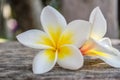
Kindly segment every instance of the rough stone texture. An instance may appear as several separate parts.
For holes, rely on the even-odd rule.
[[[47,73],[40,75],[36,75],[32,73],[32,61],[34,57],[39,51],[39,50],[29,48],[25,47],[20,44],[16,42],[10,42],[6,43],[1,43],[0,46],[0,80],[119,80],[120,78],[120,69],[113,68],[101,61],[102,60],[97,59],[85,60],[85,64],[84,64],[83,68],[79,69],[80,70],[74,71],[68,70],[61,68],[57,65],[50,71]],[[118,45],[114,45],[119,49],[120,49],[120,46]],[[118,43],[119,45],[119,42]]]
[[[69,22],[73,20],[79,19],[83,19],[88,20],[89,18],[89,16],[91,12],[95,7],[99,6],[101,9],[103,13],[103,14],[107,20],[108,26],[107,33],[106,37],[107,36],[111,38],[118,38],[118,24],[117,26],[118,21],[117,18],[118,20],[117,11],[118,13],[117,6],[118,8],[117,3],[118,5],[117,1],[119,0],[62,0],[62,11],[65,17],[68,21]]]

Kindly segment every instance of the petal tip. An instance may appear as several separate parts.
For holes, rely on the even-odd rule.
[[[52,6],[48,5],[47,4],[46,8],[52,8]]]
[[[75,20],[71,22],[67,25],[75,23],[83,23],[92,24],[85,20]]]
[[[98,6],[96,7],[92,10],[101,11],[100,7]]]
[[[48,72],[49,71],[43,72],[41,72],[33,69],[33,74],[43,74]]]
[[[19,36],[18,34],[16,37],[17,41],[19,37]]]
[[[44,6],[43,11],[51,9],[53,9],[53,7],[49,5],[45,7]]]
[[[21,37],[22,38],[21,34],[23,33],[19,34],[16,36],[16,39],[20,42]]]
[[[36,71],[33,70],[33,73],[36,74],[43,74]]]
[[[96,9],[100,9],[99,5],[98,7],[97,5]]]
[[[99,6],[98,6],[94,8],[92,12],[96,11],[94,12],[97,13],[97,14],[100,13],[102,13],[102,12]]]
[[[73,70],[77,70],[83,67],[83,63],[85,62],[81,62],[81,65],[80,63],[79,67],[74,68]]]

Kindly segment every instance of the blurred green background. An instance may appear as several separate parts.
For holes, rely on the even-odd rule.
[[[34,20],[36,18],[32,17],[30,17],[36,15],[32,13],[33,8],[35,7],[37,12],[37,10],[40,11],[41,11],[42,8],[47,5],[50,5],[59,10],[60,10],[60,0],[41,0],[41,1],[39,0],[31,1],[33,0],[29,1],[31,0],[0,0],[0,38],[1,38],[0,40],[3,41],[5,40],[3,39],[10,40],[8,41],[17,39],[15,37],[15,36],[20,33],[29,29],[37,28],[41,28],[40,24],[37,24],[37,25],[38,26],[33,26],[36,25],[36,24]],[[37,2],[39,1],[39,3]]]
[[[41,24],[39,19],[40,15],[41,12],[44,6],[50,5],[57,9],[59,11],[64,15],[68,22],[75,19],[83,19],[88,20],[90,12],[93,11],[91,10],[97,6],[101,6],[99,7],[102,8],[103,14],[105,14],[105,18],[107,19],[108,25],[108,31],[107,36],[111,38],[119,38],[118,31],[119,12],[119,1],[117,0],[82,0],[0,0],[0,42],[12,41],[16,40],[16,35],[27,30],[35,28],[40,29],[42,29]],[[111,5],[114,4],[116,5]]]

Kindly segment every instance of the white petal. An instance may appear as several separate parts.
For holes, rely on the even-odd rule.
[[[113,55],[110,54],[108,58],[99,56],[99,58],[100,58],[108,64],[114,67],[119,68],[120,68],[120,52],[115,50],[113,50],[112,53],[118,54],[116,55],[113,54]]]
[[[102,38],[99,42],[104,45],[111,46],[112,46],[111,40],[108,38]]]
[[[120,68],[120,52],[116,49],[111,46],[106,46],[102,44],[101,43],[94,40],[93,41],[95,44],[95,48],[93,49],[97,51],[96,55],[105,62],[110,65],[114,67],[116,67]]]
[[[73,22],[69,23],[66,29],[63,33],[61,37],[61,41],[60,39],[61,44],[73,44],[79,48],[82,46],[89,37],[90,33],[91,27],[90,28],[91,24],[89,22],[81,20],[74,20],[76,21],[71,21]]]
[[[24,45],[29,47],[34,48],[41,49],[52,48],[51,45],[52,47],[52,43],[50,39],[47,34],[46,34],[43,32],[39,30],[31,29],[33,30],[29,30],[18,35],[17,36],[18,41]]]
[[[65,18],[55,9],[50,6],[45,7],[42,11],[41,16],[41,22],[44,28],[49,27],[49,25],[51,25],[55,27],[59,25],[59,26],[64,27],[67,25]]]
[[[41,17],[41,22],[44,29],[51,37],[52,38],[54,39],[52,40],[56,40],[55,37],[56,39],[56,35],[58,39],[59,37],[66,26],[67,24],[65,18],[55,9],[49,6],[48,6],[46,7],[42,10]]]
[[[107,29],[107,24],[105,19],[99,7],[97,7],[91,12],[90,19],[89,20],[92,25],[92,28],[91,37],[95,39],[99,39],[103,37],[106,33]]]
[[[83,65],[83,57],[81,53],[77,47],[69,45],[66,45],[62,47],[61,48],[58,54],[58,59],[57,63],[62,67],[66,69],[75,70],[81,68]]]
[[[42,51],[36,55],[33,61],[33,72],[36,74],[41,74],[49,71],[55,66],[57,58],[57,53],[53,52],[55,51],[46,50],[44,51]]]

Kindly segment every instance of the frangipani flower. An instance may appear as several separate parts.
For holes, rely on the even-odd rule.
[[[53,68],[55,66],[56,62],[62,67],[66,69],[75,70],[81,68],[83,64],[83,57],[79,49],[85,42],[89,37],[90,31],[90,23],[86,21],[80,20],[76,20],[71,22],[67,25],[65,18],[57,11],[53,8],[49,6],[47,6],[42,10],[41,17],[41,21],[44,31],[36,30],[35,29],[27,31],[18,35],[17,38],[19,42],[26,46],[33,48],[40,49],[44,49],[38,53],[35,57],[33,61],[33,72],[36,74],[41,74],[47,72]]]
[[[114,67],[119,67],[120,69],[120,52],[116,49],[112,47],[111,42],[109,38],[103,38],[104,34],[105,35],[107,27],[106,21],[100,9],[98,8],[100,7],[96,7],[92,12],[90,16],[89,22],[93,25],[92,26],[90,38],[80,49],[80,50],[83,54],[84,55],[88,56],[97,57],[101,59],[108,64]]]

